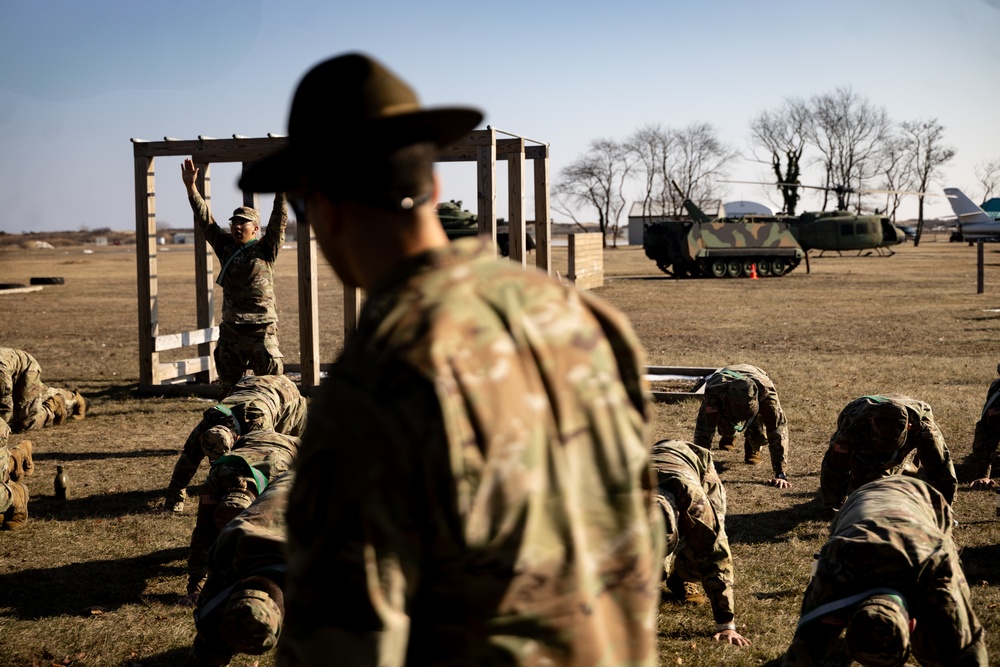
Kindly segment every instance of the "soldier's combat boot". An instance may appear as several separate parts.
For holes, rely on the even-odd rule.
[[[745,460],[745,464],[752,465],[759,465],[762,461],[762,459],[759,452],[753,452],[746,455]]]
[[[70,411],[70,417],[75,420],[81,420],[85,418],[88,405],[86,400],[78,390],[74,390],[72,402],[72,408]]]
[[[675,600],[691,604],[700,605],[707,604],[709,601],[707,597],[701,593],[695,583],[685,581],[674,572],[667,579],[667,588]]]
[[[3,516],[4,521],[3,526],[3,530],[16,530],[22,527],[26,522],[28,518],[27,506],[29,498],[28,489],[24,484],[11,482],[8,486],[11,492],[11,505],[8,507]]]
[[[9,476],[12,481],[21,481],[26,477],[32,475],[34,471],[34,466],[32,456],[33,446],[31,440],[26,440],[19,443],[14,447],[9,450],[10,462]]]
[[[52,424],[56,426],[63,424],[68,417],[65,399],[61,394],[57,393],[44,400],[43,406],[52,414]]]
[[[731,438],[721,437],[719,444],[719,449],[722,451],[731,451],[736,448],[735,439]]]

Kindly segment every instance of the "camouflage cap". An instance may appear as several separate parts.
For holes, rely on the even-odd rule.
[[[679,541],[679,512],[676,501],[672,493],[663,491],[654,496],[655,501],[659,506],[664,517],[665,523],[666,547],[665,556],[671,555],[677,548]]]
[[[214,513],[214,518],[216,525],[220,530],[245,509],[255,500],[255,495],[252,491],[245,489],[234,489],[225,494],[219,503]]]
[[[246,578],[238,583],[230,596],[219,623],[219,635],[228,644],[241,653],[259,655],[273,648],[276,644],[282,628],[284,611],[282,590],[272,580],[260,576]]]
[[[875,595],[865,599],[859,604],[848,624],[845,637],[851,657],[865,667],[897,667],[905,664],[910,652],[909,618],[906,611],[898,601],[887,595]]]
[[[218,425],[206,430],[200,435],[200,443],[203,450],[212,462],[213,462],[231,450],[235,442],[235,433],[227,426]]]
[[[905,442],[908,423],[908,414],[905,407],[897,403],[887,401],[874,404],[870,416],[870,420],[873,436],[872,441],[874,447],[880,450],[898,450]]]
[[[737,422],[747,422],[754,418],[759,411],[758,395],[756,383],[748,378],[738,378],[729,383],[726,397],[725,414]]]
[[[230,219],[231,222],[237,219],[247,220],[259,226],[259,220],[260,220],[258,211],[251,207],[246,206],[242,206],[235,209]]]

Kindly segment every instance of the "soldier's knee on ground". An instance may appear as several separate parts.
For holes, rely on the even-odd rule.
[[[11,505],[8,507],[3,516],[3,530],[16,530],[22,527],[26,522],[28,518],[27,506],[29,499],[29,495],[27,487],[22,483],[12,483],[8,484],[11,495]]]
[[[68,417],[68,413],[64,397],[61,394],[57,393],[43,401],[43,405],[52,415],[52,424],[58,426],[64,423]]]
[[[271,649],[276,645],[283,623],[284,610],[282,589],[275,583],[266,577],[254,576],[242,580],[231,595],[219,623],[219,634],[225,642],[241,653],[259,655]]]

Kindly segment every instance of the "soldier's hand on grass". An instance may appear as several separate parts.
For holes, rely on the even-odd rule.
[[[713,640],[727,643],[739,647],[745,647],[751,645],[750,641],[738,633],[736,630],[727,629],[719,632],[713,635]]]
[[[181,598],[178,602],[179,605],[183,607],[192,607],[196,605],[198,601],[199,596],[199,592],[195,592],[187,595]]]
[[[784,473],[780,473],[767,482],[768,485],[776,488],[783,489],[789,488],[790,484],[787,479],[786,475]]]
[[[992,489],[996,486],[996,482],[991,478],[986,477],[974,480],[970,484],[970,488],[974,490],[987,490]]]

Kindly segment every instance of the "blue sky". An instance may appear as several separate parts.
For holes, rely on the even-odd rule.
[[[807,0],[675,2],[511,2],[501,3],[372,1],[355,3],[237,0],[154,2],[44,0],[30,3],[0,0],[0,230],[11,232],[107,227],[134,228],[134,182],[130,136],[151,140],[284,133],[289,101],[300,76],[317,60],[355,49],[377,56],[411,83],[427,105],[462,103],[483,107],[491,125],[551,143],[553,176],[598,137],[621,139],[647,123],[678,127],[709,121],[728,144],[749,156],[748,122],[758,112],[779,107],[786,96],[808,97],[848,85],[898,120],[937,117],[958,154],[934,187],[957,186],[976,197],[975,164],[1000,157],[1000,47],[1000,0],[847,0],[831,4]],[[180,159],[159,159],[156,164],[157,218],[176,226],[189,226],[191,217],[179,178]],[[450,165],[443,169],[444,197],[475,201],[475,177],[472,165]],[[213,199],[217,212],[238,205],[235,166],[213,167]],[[761,165],[738,159],[730,167],[730,178],[754,180],[768,177]],[[764,188],[731,186],[730,197],[767,202]],[[947,204],[929,207],[930,215],[948,214]],[[497,192],[501,215],[505,210],[506,192]]]

